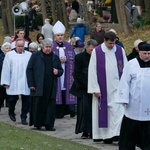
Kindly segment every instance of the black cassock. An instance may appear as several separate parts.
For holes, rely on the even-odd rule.
[[[85,50],[84,52],[79,54],[75,56],[74,76],[74,82],[71,89],[70,88],[70,93],[76,96],[77,96],[77,119],[75,133],[77,134],[82,132],[87,133],[92,133],[92,94],[88,94],[87,92],[87,88],[88,72],[88,68],[90,57],[90,56]]]
[[[34,125],[36,127],[41,127],[43,126],[52,127],[54,126],[55,116],[55,109],[56,101],[55,99],[51,99],[51,96],[53,84],[53,73],[52,58],[52,54],[46,55],[43,53],[45,65],[44,79],[43,96],[35,96],[31,97],[30,117],[30,122],[29,120],[30,126]],[[39,75],[40,77],[40,74]]]

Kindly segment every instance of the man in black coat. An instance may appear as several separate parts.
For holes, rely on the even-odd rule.
[[[93,49],[97,46],[97,42],[95,40],[91,39],[89,41],[88,39],[86,46],[86,50],[83,52],[75,56],[74,74],[74,82],[71,89],[70,88],[70,93],[76,96],[77,96],[77,119],[75,132],[76,134],[81,133],[83,133],[81,137],[83,139],[92,137],[92,95],[87,93],[88,74],[88,67],[90,59],[91,54]]]
[[[27,72],[27,77],[28,85],[31,91],[30,95],[31,97],[30,117],[29,124],[30,126],[34,125],[37,129],[41,129],[42,126],[45,126],[46,130],[53,131],[55,131],[54,127],[55,117],[56,94],[57,90],[57,77],[60,77],[63,73],[63,69],[62,69],[59,57],[52,52],[52,43],[53,42],[48,39],[44,39],[42,42],[42,50],[37,52],[33,53],[30,59],[28,64],[26,74]]]

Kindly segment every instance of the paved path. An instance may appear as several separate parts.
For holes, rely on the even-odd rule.
[[[21,104],[19,100],[16,107],[16,112],[15,110],[17,121],[15,122],[11,121],[8,115],[8,109],[5,107],[1,109],[0,116],[0,121],[3,121],[12,125],[16,125],[14,126],[29,130],[34,130],[38,132],[40,132],[47,135],[53,136],[55,137],[69,140],[86,145],[97,148],[99,150],[118,150],[118,146],[117,143],[109,144],[104,144],[101,142],[93,142],[93,140],[91,139],[81,139],[81,134],[75,134],[75,129],[76,117],[71,119],[69,115],[66,116],[62,119],[56,119],[55,124],[56,131],[52,132],[50,131],[46,131],[43,126],[42,130],[38,131],[34,129],[36,128],[27,125],[27,126],[21,124],[20,116],[20,112]],[[137,150],[139,150],[138,148]]]

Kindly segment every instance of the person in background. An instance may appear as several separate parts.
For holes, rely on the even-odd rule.
[[[29,51],[32,53],[37,51],[38,50],[38,46],[36,42],[31,42],[29,45]]]
[[[20,29],[18,30],[17,31],[15,37],[12,39],[11,48],[13,51],[15,49],[16,43],[16,39],[18,38],[22,38],[25,42],[24,49],[27,50],[28,50],[28,43],[32,41],[30,39],[25,37],[25,34],[24,29]]]
[[[5,55],[7,52],[11,51],[11,44],[8,42],[4,42],[6,43],[3,43],[1,47],[2,53],[0,55],[0,78],[1,80],[1,76],[3,61],[4,61]],[[1,84],[0,87],[0,111],[3,104],[4,106],[4,100],[6,100],[6,107],[8,107],[8,102],[7,97],[6,90]]]
[[[6,88],[6,92],[8,96],[9,107],[8,111],[10,119],[15,122],[16,120],[15,107],[20,95],[21,96],[22,104],[21,112],[20,119],[21,117],[21,122],[23,125],[27,125],[28,123],[26,119],[27,119],[27,115],[29,111],[30,102],[29,101],[30,99],[29,94],[30,96],[30,91],[27,85],[26,70],[27,65],[31,55],[31,53],[25,50],[24,47],[25,43],[24,39],[20,38],[19,38],[15,40],[16,44],[16,48],[13,50],[7,53],[4,59],[1,76],[1,85],[5,87]]]
[[[76,97],[70,94],[69,91],[73,82],[73,78],[72,73],[73,75],[74,60],[75,54],[73,49],[70,43],[69,43],[64,40],[64,36],[66,28],[64,26],[60,21],[57,21],[54,26],[53,29],[53,31],[55,39],[53,42],[53,47],[52,51],[57,55],[59,56],[61,63],[63,70],[64,68],[64,72],[63,74],[58,80],[58,88],[56,102],[56,118],[63,118],[65,115],[70,114],[70,117],[74,117],[75,115],[75,111]]]
[[[124,48],[123,43],[120,41],[118,35],[117,37],[117,33],[116,30],[112,29],[108,30],[114,33],[115,33],[116,37],[116,42],[114,43]]]
[[[127,61],[126,55],[124,49],[116,44],[115,45],[116,39],[116,35],[112,32],[108,31],[110,32],[106,32],[104,39],[104,43],[101,44],[96,47],[92,52],[92,54],[90,60],[88,74],[88,92],[89,94],[93,94],[92,103],[92,128],[93,138],[94,142],[102,140],[107,144],[111,144],[111,143],[119,138],[121,122],[124,114],[124,110],[122,105],[116,104],[115,101],[116,93],[123,68]]]
[[[77,0],[73,0],[72,3],[72,9],[76,11],[77,15],[79,12],[79,2]]]
[[[76,24],[72,29],[70,34],[70,38],[74,37],[72,36],[76,36],[79,37],[84,43],[85,39],[85,35],[88,35],[88,30],[86,26],[82,23],[82,19],[81,18],[77,18],[77,23]]]
[[[139,51],[138,53],[139,55],[135,58],[129,61],[126,65],[123,70],[123,72],[119,85],[118,92],[118,96],[116,99],[116,103],[122,104],[125,108],[125,112],[122,123],[121,128],[119,144],[119,150],[132,150],[136,149],[136,146],[140,147],[140,149],[145,150],[149,150],[150,148],[150,144],[149,140],[150,136],[150,100],[149,102],[150,96],[150,91],[149,93],[150,85],[150,44],[146,42],[141,42],[138,46]]]
[[[4,37],[3,44],[6,42],[10,43],[11,45],[11,39],[13,39],[9,36],[5,36],[7,37]],[[0,54],[4,52],[2,50],[0,45]]]
[[[34,31],[35,30],[39,31],[39,30],[36,20],[37,13],[34,5],[30,4],[29,8],[28,15],[29,22],[31,25],[30,31]]]
[[[72,46],[74,50],[76,43],[76,41],[80,39],[79,37],[71,37],[73,38],[69,39],[68,43],[69,42]]]
[[[52,30],[53,26],[50,24],[50,19],[46,18],[45,21],[45,23],[42,27],[41,32],[44,36],[45,38],[49,38],[53,39],[53,34]]]
[[[57,82],[57,78],[61,76],[63,74],[63,70],[58,56],[53,53],[52,50],[53,42],[48,39],[44,39],[41,44],[42,48],[41,51],[34,52],[31,57],[28,64],[26,72],[27,76],[28,85],[30,89],[31,93],[30,94],[31,98],[30,117],[29,124],[30,126],[35,125],[33,126],[40,130],[42,126],[45,126],[46,130],[53,131],[55,131],[54,125],[55,119],[55,110],[56,102]]]
[[[95,28],[94,29],[91,33],[90,38],[95,40],[99,43],[97,44],[102,44],[104,41],[105,31],[103,30],[101,25],[100,22],[96,22],[95,24]]]
[[[75,43],[75,48],[74,49],[75,55],[76,55],[84,51],[85,50],[84,47],[84,42],[81,40],[77,40]]]
[[[144,42],[140,39],[138,39],[134,41],[134,48],[133,48],[131,53],[127,56],[128,61],[132,59],[137,57],[139,52],[139,50],[138,45],[142,42]]]
[[[88,67],[90,59],[91,54],[93,49],[97,46],[97,42],[95,41],[96,40],[90,39],[86,42],[85,51],[75,56],[75,61],[73,77],[74,75],[74,82],[70,90],[70,93],[76,96],[77,96],[77,119],[75,131],[76,134],[81,133],[83,133],[82,134],[81,138],[83,139],[92,138],[92,94],[88,94],[87,92],[88,76]]]
[[[38,51],[42,50],[41,49],[41,44],[42,40],[46,39],[45,38],[43,34],[42,33],[38,33],[36,37],[36,42],[38,46]]]

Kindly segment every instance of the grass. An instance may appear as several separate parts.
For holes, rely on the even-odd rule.
[[[0,122],[0,149],[3,150],[72,150],[70,149],[77,150],[95,150],[95,148],[90,147],[83,145],[67,140],[60,139],[46,135],[34,131],[22,129],[5,123],[4,122]]]

